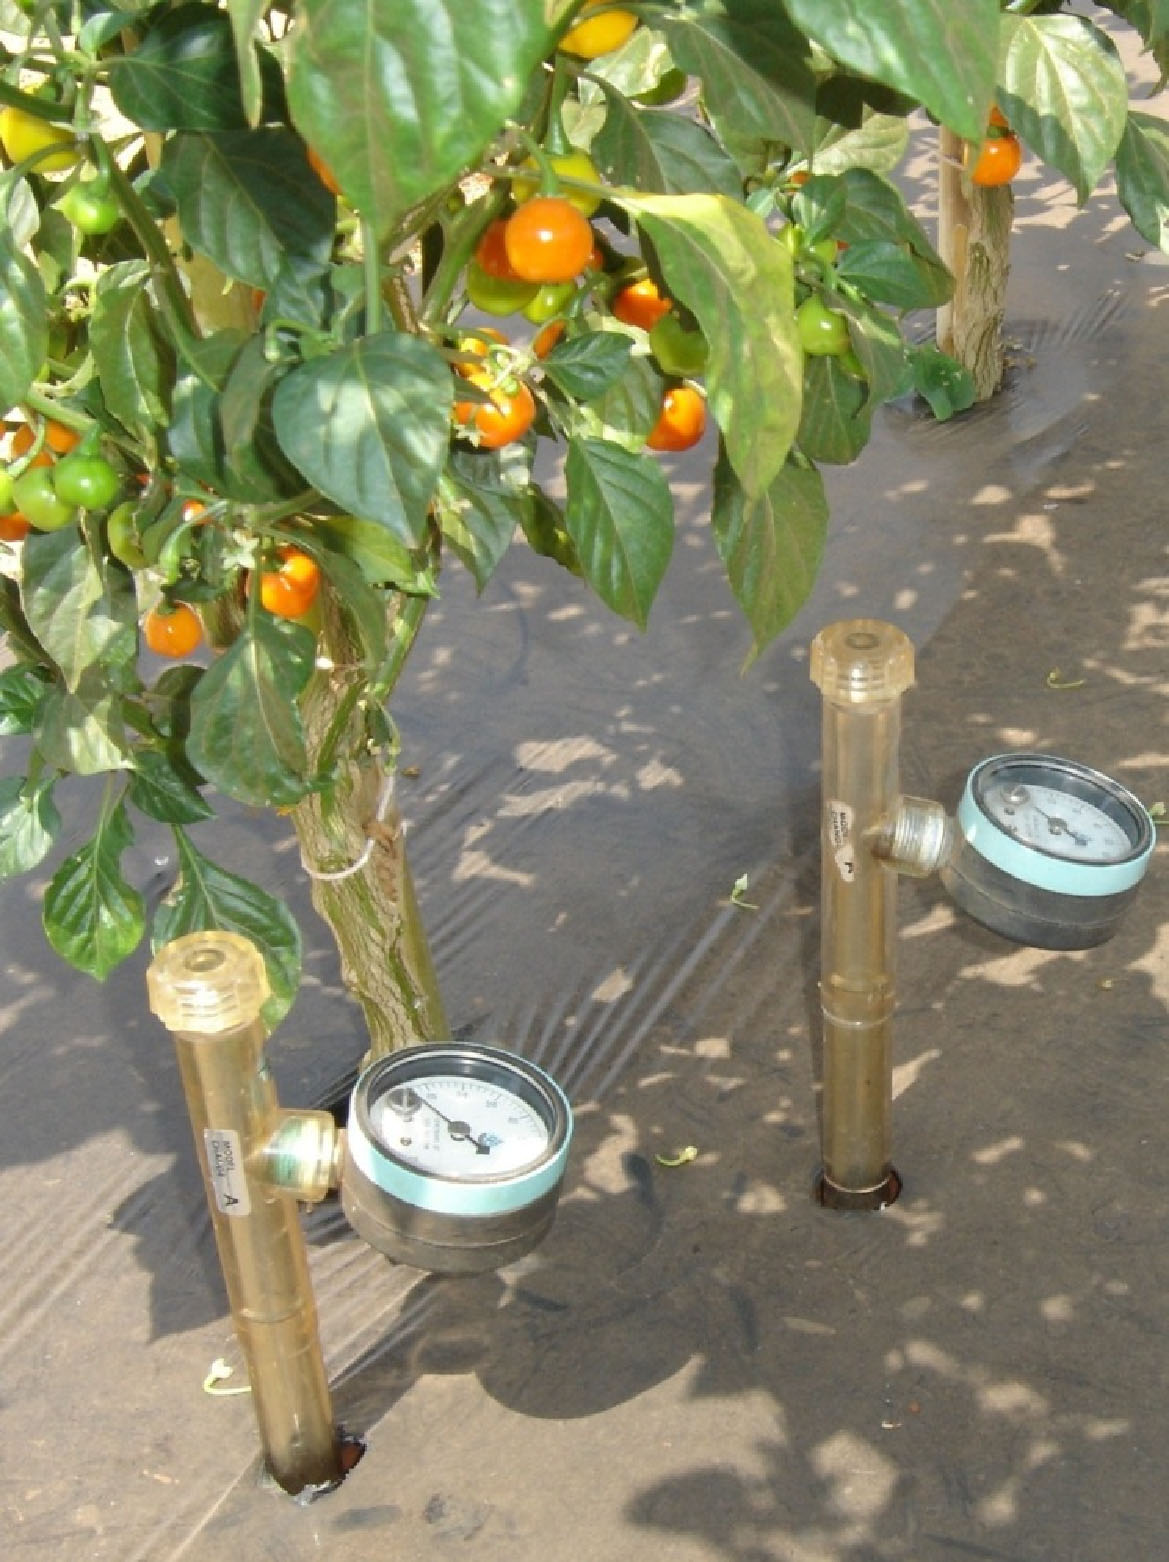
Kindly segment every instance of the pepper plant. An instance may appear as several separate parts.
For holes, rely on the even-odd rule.
[[[1,735],[18,738],[0,786],[0,875],[45,874],[44,925],[53,949],[100,980],[141,943],[212,925],[245,932],[266,955],[277,1020],[298,987],[299,933],[275,886],[250,884],[212,857],[204,827],[223,798],[287,815],[376,1052],[440,1034],[446,1025],[413,899],[389,783],[399,756],[392,693],[446,569],[465,568],[483,590],[509,546],[526,545],[568,569],[614,613],[644,627],[674,542],[671,451],[710,462],[711,535],[758,652],[792,619],[814,581],[829,519],[821,468],[859,456],[881,403],[917,392],[943,417],[970,404],[970,379],[911,326],[950,297],[951,278],[893,180],[915,109],[978,145],[997,102],[1027,147],[1088,193],[1115,157],[1121,199],[1143,236],[1161,246],[1169,183],[1167,126],[1130,109],[1116,53],[1096,23],[1051,4],[916,0],[707,0],[615,6],[577,0],[176,0],[1,0],[0,409],[8,424],[0,493]],[[152,921],[123,861],[141,815],[173,830],[179,874]],[[93,783],[84,844],[67,851],[54,791],[71,774]],[[1161,57],[1169,37],[1167,0],[1118,0],[1113,6]],[[555,448],[564,480],[561,502],[533,477],[536,451]]]

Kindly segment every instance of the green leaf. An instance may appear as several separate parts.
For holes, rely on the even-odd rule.
[[[870,404],[876,404],[900,396],[911,388],[912,376],[906,342],[896,324],[883,312],[866,304],[842,298],[837,304],[849,318],[851,343],[863,368]]]
[[[527,476],[531,467],[525,460],[519,483],[513,486],[504,479],[498,452],[458,452],[440,481],[438,493],[438,513],[442,534],[475,580],[478,591],[482,592],[509,546],[517,528],[522,525],[527,496]]]
[[[376,668],[384,660],[387,649],[387,601],[385,593],[369,583],[359,564],[341,551],[330,548],[313,548],[313,555],[329,578],[339,600],[339,607],[348,619],[362,647],[365,665],[370,669]],[[393,542],[381,528],[372,528],[381,537]]]
[[[812,461],[835,464],[847,464],[854,461],[869,440],[871,429],[871,409],[864,384],[847,373],[833,357],[809,357],[806,363],[803,412],[798,438],[799,449]]]
[[[843,0],[784,0],[790,19],[839,62],[918,101],[936,118],[967,140],[981,140],[995,88],[1000,17],[999,0],[961,0],[960,5],[912,0],[881,0],[880,4]]]
[[[583,571],[575,545],[565,528],[562,511],[538,485],[533,484],[529,491],[529,501],[522,513],[521,522],[527,542],[536,554],[549,558],[578,577],[583,578]]]
[[[353,203],[384,236],[410,208],[450,183],[477,160],[522,102],[531,76],[551,49],[557,22],[568,9],[569,0],[517,4],[511,0],[375,0],[301,0],[290,40],[288,93],[293,122],[326,163]]]
[[[143,897],[123,878],[120,857],[133,840],[133,832],[122,802],[103,815],[93,839],[61,864],[47,887],[43,905],[44,930],[54,950],[73,966],[101,980],[136,948],[146,928]]]
[[[51,849],[60,832],[61,819],[53,801],[51,782],[27,792],[27,783],[22,776],[0,777],[0,880],[29,871],[39,865]]]
[[[247,122],[252,125],[257,124],[262,116],[264,93],[264,78],[261,66],[262,56],[257,44],[257,36],[260,22],[267,8],[267,0],[228,0],[227,10],[230,16],[240,76],[240,92]]]
[[[176,201],[184,238],[229,277],[263,289],[276,277],[288,253],[322,265],[329,257],[334,237],[335,202],[308,165],[300,138],[281,127],[205,134],[179,133],[166,142],[162,162],[163,173]]]
[[[843,173],[850,167],[863,167],[880,174],[889,172],[899,164],[907,150],[909,135],[907,123],[903,117],[881,114],[866,115],[859,129],[847,129],[834,126],[816,146],[814,161],[817,174],[831,175]]]
[[[574,544],[586,579],[607,607],[645,629],[654,597],[666,570],[673,547],[674,525],[672,495],[666,478],[653,457],[639,455],[608,441],[584,438],[570,441],[565,470],[567,497],[564,515],[565,527]]]
[[[134,749],[133,772],[129,792],[129,802],[150,817],[165,823],[194,823],[214,816],[214,810],[203,798],[197,789],[190,767],[174,758],[165,751],[140,745]]]
[[[633,451],[641,450],[659,415],[663,389],[661,377],[648,357],[627,356],[624,372],[601,393],[563,409],[570,421],[570,431],[620,444]],[[622,340],[630,341],[632,328],[623,328],[609,333]]]
[[[365,581],[372,585],[391,584],[411,594],[432,595],[436,589],[431,574],[420,566],[414,554],[392,534],[380,525],[348,515],[313,516],[313,527],[333,554],[340,554],[357,565]]]
[[[191,843],[182,829],[175,829],[181,875],[158,909],[152,927],[152,943],[155,951],[186,933],[223,930],[241,934],[253,942],[265,960],[271,996],[261,1012],[270,1031],[290,1008],[300,981],[301,943],[299,929],[285,905],[254,884],[223,869],[201,854]]]
[[[906,242],[896,243],[881,239],[852,241],[835,262],[838,278],[852,284],[870,299],[890,304],[904,310],[934,308],[949,299],[953,291],[953,280],[940,262],[936,265],[924,262]]]
[[[825,230],[849,244],[877,241],[908,246],[912,253],[929,268],[945,274],[945,268],[921,226],[908,209],[899,190],[885,178],[867,168],[854,167],[832,178],[813,178],[800,191],[795,202],[794,215],[812,237],[819,237],[817,215],[823,211],[828,224]],[[843,209],[836,204],[842,196]]]
[[[1116,160],[1119,200],[1141,236],[1159,249],[1169,252],[1169,122],[1143,113],[1131,112]]]
[[[18,583],[4,574],[0,574],[0,627],[7,639],[7,650],[35,666],[45,662],[45,653],[29,629],[20,600]]]
[[[7,232],[0,235],[0,414],[20,403],[42,367],[48,348],[48,306],[44,286],[35,264],[18,248]]]
[[[223,451],[223,469],[218,491],[254,504],[291,496],[303,489],[303,481],[280,447],[272,423],[271,406],[274,392],[284,370],[267,359],[262,336],[249,337],[233,363],[214,412]]]
[[[54,686],[46,700],[36,738],[36,749],[47,766],[79,775],[91,775],[129,768],[131,763],[125,740],[122,698],[110,688],[100,669],[92,667],[84,674],[75,692]]]
[[[408,547],[418,547],[425,539],[428,510],[448,448],[453,395],[450,371],[441,355],[427,343],[408,333],[382,332],[300,365],[282,380],[275,393],[272,410],[276,433],[283,451],[313,485],[342,509],[386,527]]]
[[[542,360],[545,376],[567,395],[582,401],[589,401],[603,394],[617,383],[626,370],[633,346],[633,339],[620,332],[606,330],[588,332],[559,342]]]
[[[43,647],[61,670],[68,689],[75,693],[88,673],[103,672],[112,683],[115,670],[133,668],[137,653],[137,604],[132,579],[126,572],[103,562],[100,568],[73,526],[51,533],[30,533],[25,544],[22,572],[22,593],[26,619]]]
[[[828,505],[820,473],[815,468],[787,463],[764,494],[753,497],[747,495],[722,451],[714,473],[712,525],[716,544],[734,594],[752,629],[755,655],[790,623],[810,593],[821,563],[828,525]]]
[[[303,728],[297,701],[313,670],[316,638],[300,624],[257,611],[252,613],[237,639],[207,670],[190,697],[191,727],[186,751],[200,773],[228,797],[261,807],[292,805],[305,795],[310,786]]]
[[[1071,15],[1003,16],[1002,49],[997,100],[1004,115],[1030,148],[1072,183],[1083,203],[1116,152],[1124,132],[1128,110],[1128,90],[1125,72],[1114,44],[1102,30],[1083,17]]]
[[[149,441],[157,427],[165,425],[168,415],[168,389],[173,377],[173,355],[160,330],[150,295],[151,270],[148,261],[136,260],[116,264],[99,273],[89,327],[89,341],[105,403],[111,414],[131,433]]]
[[[935,417],[941,422],[975,404],[976,392],[973,377],[966,368],[931,344],[926,344],[914,349],[910,356],[914,389],[928,402]]]
[[[608,110],[602,130],[592,142],[590,154],[609,182],[632,185],[641,190],[676,193],[709,191],[737,199],[742,195],[739,169],[711,134],[693,119],[664,110],[641,109],[611,88],[607,93]]]
[[[116,107],[141,129],[159,131],[209,131],[244,128],[250,123],[243,102],[232,21],[228,16],[202,3],[189,3],[165,13],[149,27],[135,49],[125,54],[112,56],[108,63],[110,88]],[[267,72],[270,90],[278,88],[279,73],[269,58]],[[247,50],[259,80],[259,65],[254,51]]]
[[[816,81],[808,63],[806,41],[793,29],[780,7],[767,0],[731,0],[724,15],[690,13],[676,18],[666,14],[654,17],[664,32],[675,62],[684,71],[702,78],[704,104],[722,141],[759,138],[807,151],[811,148],[814,130]]]
[[[31,733],[35,728],[52,683],[50,675],[39,666],[19,665],[0,670],[0,737]]]
[[[802,357],[796,333],[791,256],[754,213],[717,195],[650,196],[619,197],[653,243],[669,293],[693,313],[710,347],[705,376],[709,410],[723,432],[731,462],[750,493],[764,492],[783,465],[799,423]]]

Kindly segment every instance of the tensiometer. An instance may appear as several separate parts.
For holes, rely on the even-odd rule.
[[[572,1112],[563,1091],[542,1069],[513,1053],[484,1045],[451,1043],[412,1047],[375,1062],[358,1080],[351,1102],[341,1188],[344,1213],[360,1236],[395,1260],[440,1273],[474,1273],[508,1264],[533,1248],[552,1224],[565,1171],[572,1128]]]
[[[987,758],[971,770],[957,813],[957,843],[941,877],[960,907],[984,925],[1015,941],[1044,948],[1076,949],[1101,943],[1112,935],[1136,893],[1152,853],[1156,832],[1147,810],[1131,792],[1110,777],[1077,762],[1042,753],[1014,753]]]

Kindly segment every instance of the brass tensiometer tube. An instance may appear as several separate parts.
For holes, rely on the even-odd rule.
[[[330,1114],[282,1112],[263,1053],[265,1033],[259,1013],[269,992],[262,959],[250,941],[229,933],[198,933],[179,938],[160,951],[146,975],[151,1009],[173,1034],[236,1333],[247,1364],[265,1460],[276,1481],[289,1493],[331,1486],[343,1477],[341,1442],[333,1421],[297,1199],[320,1199],[334,1180],[339,1144]]]
[[[892,1046],[897,874],[887,850],[899,809],[898,756],[901,694],[913,683],[913,649],[907,637],[894,626],[873,620],[849,620],[826,627],[811,642],[811,677],[822,693],[822,932],[821,1000],[823,1020],[821,1166],[816,1193],[823,1204],[844,1209],[880,1209],[898,1197],[901,1182],[891,1162]]]

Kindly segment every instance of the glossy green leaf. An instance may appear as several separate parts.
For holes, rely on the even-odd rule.
[[[836,271],[839,278],[852,284],[870,299],[904,309],[934,308],[949,299],[953,291],[952,279],[940,262],[936,265],[923,261],[907,243],[879,240],[857,240],[841,253],[836,263]]]
[[[1074,184],[1081,203],[1096,185],[1120,144],[1128,113],[1128,86],[1123,65],[1110,37],[1086,18],[1072,15],[1016,16],[1004,14],[998,100],[1004,116],[1032,150]]]
[[[441,355],[425,341],[406,333],[382,332],[300,365],[283,379],[275,393],[272,410],[276,434],[284,453],[316,488],[343,509],[363,519],[383,525],[409,547],[418,547],[425,538],[428,510],[448,448],[453,395],[450,371]]]
[[[806,362],[803,413],[797,441],[801,452],[815,463],[847,464],[855,460],[868,441],[871,431],[871,409],[864,384],[846,372],[837,359],[830,357],[809,357]]]
[[[197,0],[162,13],[147,29],[137,45],[124,54],[111,55],[108,66],[110,90],[118,110],[142,129],[160,131],[209,131],[244,128],[250,122],[243,100],[232,21],[227,15]],[[270,88],[278,86],[279,74],[269,65]]]
[[[1116,163],[1119,200],[1141,236],[1159,249],[1169,252],[1169,122],[1143,113],[1131,112],[1117,156]]]
[[[304,626],[255,610],[236,640],[207,670],[190,698],[191,726],[187,748],[191,760],[201,774],[227,796],[257,806],[282,806],[296,803],[310,788],[303,726],[296,701],[312,673],[316,639]]]
[[[271,403],[282,373],[281,367],[268,361],[261,335],[249,338],[233,362],[213,413],[223,452],[222,475],[219,490],[226,495],[257,504],[288,497],[303,490],[303,480],[280,448],[273,425]]]
[[[755,655],[791,622],[811,592],[821,563],[828,525],[828,505],[820,473],[815,468],[787,463],[764,493],[753,497],[745,492],[723,450],[714,473],[712,522],[715,541],[732,590],[752,629]]]
[[[877,173],[889,173],[900,163],[908,148],[909,132],[906,120],[900,116],[873,114],[865,117],[861,125],[854,129],[832,128],[816,147],[815,162],[817,173],[828,175],[843,173],[849,167],[863,167]]]
[[[131,760],[125,739],[125,726],[122,698],[111,689],[100,668],[89,668],[82,677],[75,692],[54,686],[45,702],[36,739],[36,749],[46,766],[81,775],[93,775],[129,768]]]
[[[20,776],[0,777],[0,880],[32,870],[45,858],[60,833],[61,819],[53,801],[51,785],[46,784],[29,790],[25,778]]]
[[[620,332],[608,330],[589,332],[560,341],[542,360],[545,376],[566,394],[582,401],[589,401],[603,394],[618,382],[627,369],[633,346],[632,338]]]
[[[252,125],[258,124],[263,111],[264,79],[261,67],[261,56],[257,43],[258,26],[268,7],[267,0],[228,0],[227,8],[231,22],[239,68],[241,97],[247,122]]]
[[[436,590],[432,575],[419,564],[416,556],[390,532],[380,525],[348,515],[313,517],[314,531],[320,534],[332,553],[340,554],[357,565],[365,581],[373,585],[392,584],[412,594],[431,595]]]
[[[710,346],[705,378],[709,410],[723,432],[730,458],[745,488],[753,494],[766,490],[784,463],[800,419],[802,355],[796,334],[791,256],[754,213],[717,195],[651,196],[620,198],[654,245],[669,293],[692,311]]]
[[[370,671],[380,665],[386,655],[388,642],[387,613],[388,602],[385,592],[370,584],[357,561],[350,558],[342,551],[312,547],[312,553],[327,576],[337,596],[339,609],[346,617],[362,649],[364,663]],[[373,528],[383,539],[389,536],[380,528]]]
[[[48,349],[47,301],[44,286],[36,266],[7,233],[0,233],[0,413],[21,402],[41,368]]]
[[[999,0],[961,0],[958,4],[916,0],[883,0],[878,4],[846,0],[785,0],[785,8],[793,22],[839,61],[861,74],[915,98],[939,120],[967,139],[978,140],[982,136],[995,88],[1000,17]]]
[[[189,766],[178,762],[166,751],[139,745],[133,753],[133,772],[128,796],[131,803],[147,816],[165,823],[194,823],[214,816],[214,810],[200,794]]]
[[[767,0],[730,0],[723,13],[686,12],[676,17],[666,13],[653,18],[665,34],[673,58],[682,70],[702,78],[704,104],[724,144],[733,139],[757,138],[808,151],[813,141],[816,83],[808,59],[806,43],[792,27],[781,8]]]
[[[182,829],[175,829],[180,875],[156,912],[151,932],[153,948],[158,949],[187,933],[228,930],[250,939],[264,958],[271,994],[262,1012],[268,1029],[272,1029],[290,1008],[300,981],[301,941],[299,930],[287,907],[258,886],[218,866],[196,849]]]
[[[609,93],[604,125],[589,149],[598,167],[611,183],[632,185],[641,190],[674,193],[707,191],[738,199],[742,191],[738,167],[710,133],[692,118],[664,110],[642,109],[614,91]]]
[[[584,575],[601,600],[615,612],[645,629],[655,595],[669,563],[674,537],[673,502],[668,482],[653,456],[636,454],[613,442],[584,438],[570,441],[565,470],[567,494],[563,523],[575,546]]]
[[[89,329],[89,341],[105,403],[112,415],[131,433],[148,439],[157,426],[165,424],[168,414],[168,391],[173,375],[173,354],[160,328],[149,291],[151,268],[145,260],[116,263],[99,274]]]
[[[498,452],[456,451],[439,484],[437,512],[444,538],[472,575],[480,592],[484,589],[522,523],[530,479],[530,459],[527,451],[522,449],[518,460],[508,459],[514,454],[511,449]]]
[[[929,405],[935,417],[940,421],[945,421],[952,416],[973,406],[976,399],[975,385],[971,373],[957,361],[943,353],[932,344],[928,343],[914,349],[910,355],[914,389]]]
[[[134,838],[124,806],[120,803],[102,817],[93,839],[61,864],[47,887],[43,905],[43,921],[47,937],[54,950],[75,967],[101,980],[136,948],[145,930],[144,898],[126,881],[121,870],[121,857]]]
[[[167,141],[162,162],[163,172],[176,201],[184,237],[229,277],[263,289],[277,276],[289,253],[321,265],[328,259],[334,236],[335,202],[308,165],[300,138],[281,127],[207,134],[181,133]]]
[[[50,675],[42,668],[26,665],[18,665],[0,670],[0,737],[29,733],[34,729],[51,685]]]
[[[629,356],[621,376],[604,391],[585,402],[575,402],[561,409],[569,425],[569,432],[621,445],[634,452],[642,450],[659,414],[663,388],[661,377],[648,357]],[[631,339],[623,330],[612,334],[627,340]]]
[[[115,668],[131,668],[137,655],[137,604],[132,579],[124,570],[97,563],[73,526],[49,533],[30,533],[25,545],[22,572],[22,595],[26,619],[44,648],[61,670],[68,690],[75,692],[86,675],[97,669],[109,676]]]
[[[551,49],[557,21],[568,9],[569,0],[518,4],[510,0],[366,0],[301,0],[290,42],[289,102],[295,125],[324,160],[351,200],[384,235],[409,209],[449,183],[478,158],[522,102],[531,76]]]
[[[450,548],[472,575],[479,593],[484,590],[509,546],[516,531],[522,525],[525,500],[520,497],[473,489],[462,489],[445,478],[440,484],[438,500],[438,516],[443,535]]]

